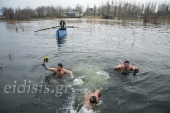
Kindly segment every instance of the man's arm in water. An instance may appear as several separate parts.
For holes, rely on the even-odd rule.
[[[47,70],[52,71],[56,72],[55,71],[56,68],[50,68],[47,66],[45,66]]]
[[[65,69],[64,70],[65,72],[70,74],[72,79],[73,78],[74,78],[72,71]]]
[[[138,67],[136,66],[132,66],[133,71],[138,70]]]
[[[112,67],[115,69],[119,69],[125,66],[122,66],[122,64],[119,64],[119,65]]]
[[[90,97],[91,97],[93,93],[89,92],[91,93],[89,93],[85,96],[85,100],[84,103],[85,107],[89,110],[93,108],[92,107],[90,103]]]

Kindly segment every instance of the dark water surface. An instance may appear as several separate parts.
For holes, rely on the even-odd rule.
[[[0,107],[0,113],[71,113],[122,113],[170,113],[170,24],[163,22],[157,25],[149,24],[143,25],[142,21],[105,20],[99,19],[67,19],[65,20],[68,26],[75,26],[80,27],[75,29],[69,27],[67,36],[58,42],[55,36],[56,29],[52,29],[35,33],[34,32],[35,30],[58,25],[60,20],[56,19],[57,20],[49,20],[27,21],[14,23],[4,22],[0,22]],[[72,70],[75,77],[75,79],[71,79],[69,74],[65,75],[61,78],[55,76],[52,72],[46,71],[40,66],[45,55],[51,58],[47,64],[50,67],[55,67],[59,63],[63,63],[65,69]],[[94,89],[101,89],[101,99],[99,104],[89,111],[83,107],[84,98],[88,92],[96,90]],[[136,76],[131,75],[125,76],[114,70],[113,71],[113,66],[123,63],[125,60],[129,60],[131,64],[139,67],[139,71]],[[26,82],[26,88],[20,87],[20,92],[16,90],[20,85],[24,85]],[[33,89],[33,85],[37,85],[37,91]],[[49,90],[45,90],[45,85],[49,85]],[[18,32],[15,30],[17,25]],[[3,90],[6,86],[7,90]]]

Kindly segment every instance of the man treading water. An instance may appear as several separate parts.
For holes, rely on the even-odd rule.
[[[42,66],[46,67],[44,68],[50,71],[52,71],[56,73],[56,74],[61,76],[65,74],[65,73],[69,73],[71,76],[71,78],[74,78],[72,71],[65,69],[64,69],[62,64],[60,62],[56,68],[49,68],[49,67],[45,65],[45,62],[48,62],[48,58],[44,58],[44,62],[43,61]]]
[[[99,103],[100,91],[101,90],[97,90],[93,93],[91,93],[91,92],[87,94],[87,97],[85,99],[85,107],[88,109],[92,109],[92,104],[96,104]]]
[[[65,21],[61,20],[60,22],[60,26],[61,26],[60,30],[66,30],[66,25]]]
[[[125,61],[124,64],[120,64],[116,66],[114,66],[114,69],[117,69],[115,70],[120,69],[122,72],[122,74],[128,74],[129,72],[129,71],[133,70],[135,74],[138,70],[138,67],[130,65],[129,62],[130,61]]]

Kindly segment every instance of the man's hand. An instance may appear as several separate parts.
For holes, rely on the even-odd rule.
[[[121,65],[120,68],[127,68],[123,65]]]

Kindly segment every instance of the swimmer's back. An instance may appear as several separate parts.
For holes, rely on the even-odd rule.
[[[100,90],[96,90],[93,95],[99,98],[100,96]]]

